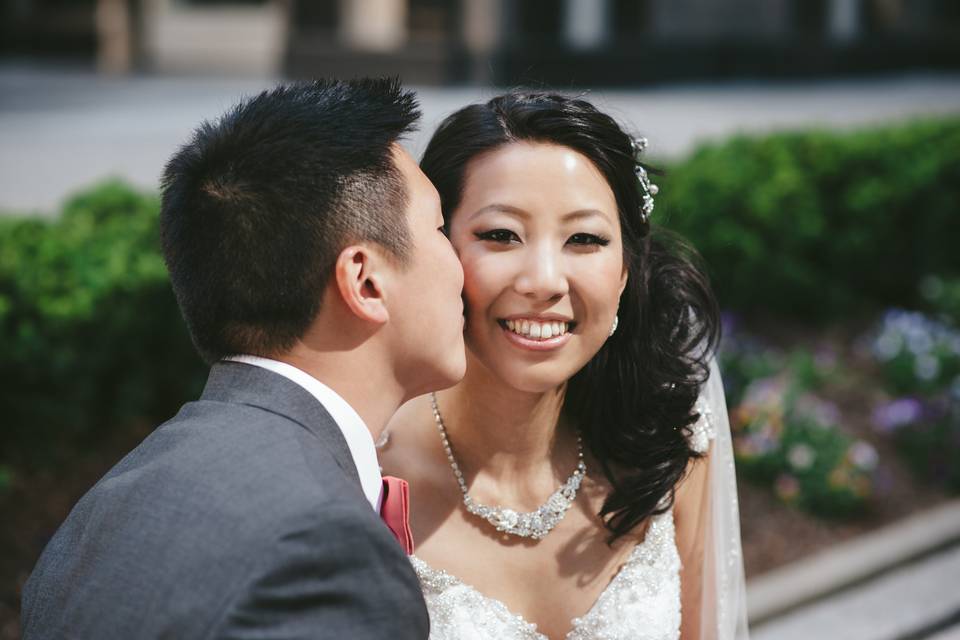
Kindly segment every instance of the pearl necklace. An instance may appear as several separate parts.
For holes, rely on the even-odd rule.
[[[463,495],[463,502],[467,511],[487,521],[499,531],[517,536],[539,540],[546,536],[563,518],[572,505],[586,471],[581,436],[577,435],[578,451],[578,464],[572,475],[548,498],[545,504],[531,512],[518,512],[514,510],[497,506],[492,507],[481,504],[469,496],[467,486],[462,473],[455,459],[439,409],[435,392],[431,394],[431,401],[434,418],[441,436],[444,450]]]

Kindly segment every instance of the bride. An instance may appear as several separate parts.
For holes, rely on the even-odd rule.
[[[435,131],[421,167],[437,187],[449,236],[463,265],[468,366],[464,381],[448,391],[410,401],[392,420],[381,456],[385,472],[410,482],[412,531],[418,546],[412,559],[428,603],[432,639],[743,638],[747,635],[735,481],[723,390],[712,354],[718,334],[718,309],[705,279],[682,242],[650,224],[656,188],[638,158],[646,141],[631,138],[611,119],[584,100],[539,93],[510,93],[454,113]]]

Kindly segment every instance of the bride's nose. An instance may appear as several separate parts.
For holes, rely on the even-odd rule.
[[[540,300],[549,300],[562,297],[568,293],[568,282],[564,271],[562,254],[547,243],[529,246],[520,271],[515,281],[515,290],[524,296]]]

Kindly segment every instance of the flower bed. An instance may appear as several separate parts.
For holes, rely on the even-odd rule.
[[[956,377],[951,377],[954,333],[948,322],[920,314],[890,310],[875,324],[866,323],[827,330],[767,325],[745,330],[728,318],[720,358],[725,380],[740,482],[742,531],[748,574],[755,575],[941,502],[957,490],[954,461],[960,459],[957,424]],[[921,361],[929,352],[938,353],[938,376],[930,377],[931,366]],[[902,338],[903,349],[892,349],[891,331]],[[912,352],[908,335],[919,335],[921,328],[929,339],[914,337]],[[790,346],[788,352],[772,344]]]
[[[833,354],[824,351],[815,357],[800,349],[786,356],[773,349],[762,347],[761,340],[736,332],[729,322],[719,358],[725,378],[730,380],[728,402],[735,453],[740,474],[749,481],[770,487],[781,500],[823,517],[852,517],[865,511],[874,492],[874,475],[878,462],[877,452],[868,442],[854,437],[842,426],[843,418],[837,404],[819,396],[818,392],[842,375]]]

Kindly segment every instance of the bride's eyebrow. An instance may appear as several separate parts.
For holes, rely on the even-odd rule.
[[[496,212],[505,213],[526,220],[532,217],[532,214],[523,209],[510,205],[499,203],[493,203],[480,208],[469,215],[467,219],[470,220],[486,213]],[[563,222],[569,222],[594,217],[599,217],[605,220],[609,221],[609,215],[602,210],[589,208],[569,212],[562,217]]]
[[[532,215],[524,209],[501,203],[493,203],[480,208],[468,216],[468,221],[483,214],[493,212],[500,212],[515,216],[524,219],[529,219]]]
[[[609,221],[609,214],[599,209],[582,209],[567,213],[561,218],[565,222],[574,221],[594,217],[599,217],[605,220]]]

